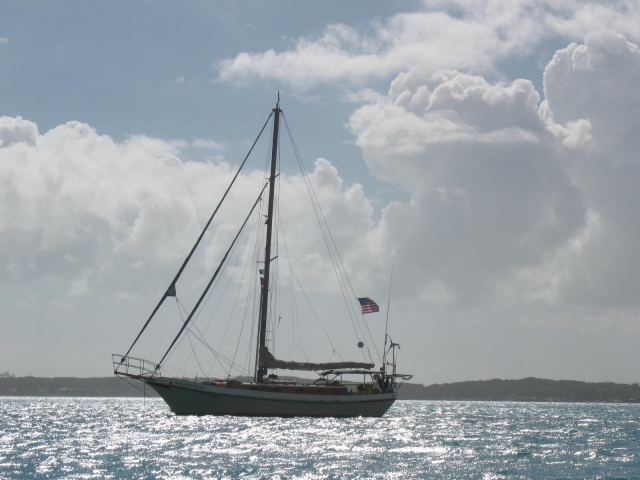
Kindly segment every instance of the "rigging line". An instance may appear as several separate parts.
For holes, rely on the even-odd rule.
[[[302,161],[285,116],[283,115],[284,122],[294,149],[298,163],[310,197],[312,206],[317,220],[332,264],[347,308],[357,339],[360,340],[361,335],[364,337],[363,333],[358,332],[359,325],[356,320],[355,310],[348,298],[345,282],[342,276],[348,277],[343,264],[341,270],[334,257],[334,255],[340,256],[334,241],[332,246],[328,240],[327,233],[331,236],[331,233],[312,185],[305,167]],[[332,251],[335,250],[335,255]]]
[[[350,296],[347,293],[347,284],[348,277],[344,265],[340,266],[337,259],[338,253],[337,246],[329,241],[330,230],[327,224],[315,192],[305,169],[303,173],[306,177],[307,187],[315,201],[314,206],[317,219],[322,231],[325,244],[334,268],[348,313],[358,340],[365,334],[357,320],[357,314],[355,309],[349,300]]]
[[[211,298],[213,292],[213,288],[205,300],[203,305],[199,312],[195,315],[194,321],[199,318],[204,308],[208,303]],[[207,326],[208,327],[212,320],[215,313],[222,302],[222,298],[220,298],[208,323]],[[236,242],[231,250],[231,255],[233,256],[238,244]],[[231,279],[229,278],[225,287],[223,294],[224,295],[229,285]],[[214,289],[219,284],[220,279],[219,278],[213,283]],[[222,268],[220,272],[225,272],[229,264],[225,264]],[[178,347],[183,343],[184,337],[178,342],[177,347]],[[175,350],[169,355],[168,359],[170,359],[176,350]],[[191,355],[185,360],[185,364],[189,360]]]
[[[231,182],[211,216],[206,224],[197,240],[170,285],[144,325],[125,355],[125,357],[128,356],[131,351],[168,295],[172,290],[175,291],[175,285],[181,275],[215,216],[245,164],[269,121],[273,113],[271,112],[246,156],[237,171]]]
[[[298,344],[300,344],[300,350],[305,357],[307,356],[302,348],[300,332],[300,319],[298,313],[298,305],[295,294],[295,287],[294,278],[297,283],[298,280],[294,273],[291,264],[291,257],[289,253],[289,246],[284,228],[284,223],[281,219],[277,227],[282,231],[282,239],[284,243],[285,256],[289,265],[289,273],[291,292],[291,313],[295,320],[292,324],[292,342],[285,358],[287,359],[291,358],[296,349],[291,349]],[[333,350],[342,361],[339,351],[338,353],[332,343]],[[322,323],[318,317],[318,315],[314,310],[314,313],[321,327]],[[306,296],[304,289],[300,286],[302,293]],[[297,325],[298,338],[296,341],[296,326]],[[313,306],[310,301],[309,304],[313,311]],[[328,336],[326,330],[324,334]],[[329,343],[331,343],[331,339],[329,339]]]
[[[216,278],[238,238],[242,232],[247,222],[253,213],[254,209],[258,204],[266,187],[266,184],[260,193],[260,195],[253,205],[249,213],[233,241],[222,260],[216,271],[187,319],[160,361],[158,362],[158,366],[161,365],[164,360],[181,335],[200,305]]]
[[[287,261],[289,268],[289,289],[291,293],[291,304],[290,306],[291,310],[292,326],[294,326],[295,317],[294,302],[295,300],[293,279],[291,274],[292,270],[290,254],[289,253],[288,246],[284,229],[284,223],[282,222],[278,225],[282,231],[282,235],[285,249],[285,253]],[[292,329],[294,334],[295,330]]]
[[[289,359],[291,355],[295,352],[295,348],[292,352],[291,348],[297,343],[301,342],[299,322],[299,317],[297,307],[297,303],[295,295],[295,288],[294,279],[298,281],[293,271],[288,246],[284,225],[281,219],[278,226],[281,231],[285,250],[285,255],[289,264],[290,282],[292,301],[292,315],[295,319],[295,322],[292,322],[292,332],[293,336],[292,340],[292,344],[287,353],[286,358]],[[340,353],[332,345],[334,354],[335,352],[342,361]],[[297,322],[298,339],[296,343],[295,337],[296,329],[295,329]],[[313,311],[313,307],[309,301],[309,303]],[[305,291],[300,287],[303,292],[306,295]],[[317,318],[318,316],[314,310],[314,315],[315,313]],[[295,306],[295,314],[294,311],[294,304]],[[319,323],[322,325],[318,318]],[[305,352],[302,353],[306,356]]]
[[[300,328],[300,317],[298,308],[298,304],[294,280],[295,282],[293,270],[290,264],[290,278],[292,294],[292,315],[294,319],[294,322],[292,322],[292,346],[296,341],[296,332],[297,334],[297,341],[300,342],[301,341]]]
[[[285,118],[284,118],[293,147],[308,191],[309,192],[313,207],[328,251],[333,264],[335,260],[334,266],[341,288],[344,288],[342,282],[346,281],[340,277],[344,276],[348,281],[348,276],[344,267],[340,269],[333,255],[339,257],[339,252],[331,234],[331,231],[329,227],[312,184],[309,177],[294,139]],[[352,305],[348,305],[349,314],[352,315],[352,308],[354,312],[355,310]],[[331,236],[332,243],[328,241],[327,235]]]
[[[295,354],[296,350],[300,352],[303,356],[305,359],[305,360],[309,362],[309,358],[308,356],[302,347],[303,346],[299,343],[296,343],[295,346],[294,351],[293,349],[292,356]]]
[[[194,346],[191,340],[191,336],[192,334],[190,329],[187,329],[186,336],[188,340],[191,347],[193,354],[194,352],[194,357],[202,374],[204,375],[204,371],[199,361],[199,360],[195,354],[194,350]]]
[[[297,345],[299,349],[299,350],[308,362],[310,361],[309,358],[308,354],[306,352],[302,343],[298,341]]]
[[[217,304],[213,312],[210,317],[208,322],[203,331],[206,331],[210,325],[212,320],[215,315],[230,284],[232,278],[233,272],[228,278],[225,287]],[[244,250],[249,239],[249,236],[244,236],[243,234],[244,242],[240,248],[240,253]],[[213,293],[213,289],[203,304],[203,308],[207,305],[210,300]],[[241,255],[238,255],[236,263],[232,268],[232,272],[237,268],[241,258]],[[233,256],[239,244],[236,243],[231,252],[231,256]],[[226,271],[230,264],[226,264],[223,268],[222,273],[226,272]],[[197,320],[203,311],[201,310],[196,316],[195,320]],[[217,285],[219,281],[219,279],[214,285],[214,290]]]
[[[324,222],[327,226],[327,230],[330,237],[341,266],[353,296],[353,298],[357,298],[355,292],[348,276],[339,252],[335,243],[335,240],[327,224],[326,219],[322,210],[320,206],[318,205],[319,210]],[[370,331],[368,325],[364,319],[364,317],[362,317],[363,322],[368,332],[373,345],[377,355],[381,362],[382,360],[376,346]],[[292,143],[296,152],[298,152],[297,148],[291,134],[286,118],[283,113],[283,118],[288,132],[291,138]],[[314,196],[317,202],[317,197],[314,190],[312,186],[311,186]]]
[[[227,284],[215,309],[211,316],[209,321],[206,326],[204,331],[206,331],[211,323],[211,322],[221,303],[224,295],[231,281],[231,277],[229,277]],[[222,337],[219,343],[218,349],[222,348],[232,320],[232,315],[230,315]],[[255,217],[254,236],[257,231],[257,226],[259,225],[260,219],[259,208],[258,213]],[[249,240],[250,236],[248,234],[242,249],[244,249]],[[245,264],[245,271],[243,272],[242,281],[241,283],[244,283],[244,276],[245,278],[247,264]],[[214,358],[214,361],[211,365],[209,372],[214,368],[216,360]],[[242,256],[239,255],[236,264],[236,268]],[[234,304],[234,311],[235,309],[235,302]]]
[[[180,305],[186,314],[189,315],[189,312],[186,311],[188,310],[181,305],[183,304],[180,304]],[[184,340],[184,337],[182,337],[178,343],[178,347],[181,345]],[[181,312],[180,316],[182,319],[182,323],[184,323],[184,318]],[[172,351],[171,354],[167,360],[171,359],[172,356],[175,351],[175,349],[173,353]],[[186,364],[186,360],[182,366],[183,369]],[[179,371],[179,372],[183,370],[181,369],[177,370]],[[178,300],[177,296],[176,295],[176,300]]]
[[[219,354],[213,350],[208,344],[204,338],[202,332],[198,329],[195,323],[191,325],[199,332],[200,338],[191,330],[191,326],[187,328],[187,332],[192,334],[195,338],[205,345],[214,355],[215,358]],[[189,338],[189,343],[191,344],[192,350],[193,355],[197,362],[203,375],[208,376],[204,371],[195,353],[195,348]],[[187,314],[189,314],[180,301],[179,301],[176,296],[176,300],[179,306],[182,309],[181,316],[184,322],[184,317],[182,317],[182,311]],[[185,361],[179,371],[186,371],[185,367],[187,363],[191,356],[191,353]],[[182,340],[177,344],[180,345]]]
[[[247,315],[247,310],[249,302],[249,297],[247,297],[247,301],[245,302],[245,306],[241,328],[233,358],[233,362],[235,365],[235,359],[237,354],[244,329],[246,323]],[[245,276],[249,262],[246,262],[242,278],[241,283],[243,285]],[[232,313],[237,303],[237,299],[239,296],[239,290],[238,292],[238,297],[236,297],[236,302],[235,300],[234,305]],[[248,290],[248,296],[251,290],[250,288]],[[250,287],[254,284],[254,282],[251,282]]]
[[[287,355],[287,359],[292,358],[297,349],[309,363],[310,359],[303,346],[302,341],[299,316],[297,302],[297,298],[296,296],[295,305],[295,322],[293,325],[293,332],[292,344]],[[294,280],[298,281],[291,267],[290,272],[292,290],[295,290]],[[308,302],[311,308],[314,312],[313,307],[309,301]],[[304,290],[300,287],[303,292],[306,296]],[[295,295],[295,291],[293,291],[293,295]],[[329,339],[330,345],[332,341]],[[296,331],[297,333],[297,341],[296,338]],[[335,350],[332,346],[332,350],[335,351]],[[319,323],[322,325],[318,318]]]
[[[200,372],[189,370],[180,371],[178,368],[172,367],[163,367],[163,374],[167,375],[171,374],[170,375],[175,378],[179,378],[181,376],[182,379],[186,378],[187,374],[196,374]]]
[[[176,296],[176,301],[178,302],[179,308],[179,312],[181,317],[182,325],[184,322],[184,316],[183,318],[182,313],[180,310],[181,304],[178,299],[177,295]],[[186,364],[186,360],[182,368],[177,370],[178,372],[182,372]],[[184,336],[178,343],[178,347],[181,345],[184,340]],[[188,316],[188,313],[184,307],[182,307],[182,308]],[[169,360],[171,358],[174,352],[172,352],[173,353],[169,356]]]
[[[197,327],[195,324],[191,325],[195,328],[199,335],[191,331],[191,326],[186,330],[193,335],[195,339],[202,343],[214,356],[222,358],[229,365],[229,369],[234,368],[242,373],[246,373],[248,371],[237,366],[230,360],[222,354],[211,347],[206,341]],[[220,361],[222,367],[229,376],[231,370],[227,370]],[[184,367],[178,371],[188,371]],[[209,372],[204,376],[209,376],[211,372]],[[205,373],[203,370],[202,372],[204,375]]]
[[[258,364],[259,362],[260,328],[262,309],[262,283],[260,283],[260,289],[258,294],[258,298],[254,297],[253,302],[254,312],[253,310],[254,322],[253,324],[256,329],[256,335],[255,348],[252,357],[254,361],[254,371],[253,369],[254,382],[258,380],[259,369]],[[263,244],[265,239],[266,233],[263,229],[258,229],[258,236],[256,237],[255,262],[255,267],[260,276],[259,267],[261,255],[261,250],[259,246]],[[256,290],[258,284],[256,282]]]
[[[174,377],[182,374],[182,378],[186,378],[186,374],[192,374],[194,375],[199,373],[198,371],[194,370],[190,370],[186,369],[182,371],[175,367],[163,367],[163,372],[173,373]]]
[[[230,368],[234,368],[242,373],[247,373],[249,369],[244,369],[235,365],[235,362],[232,362],[227,358],[215,351],[208,343],[204,337],[204,333],[210,324],[215,313],[215,311],[207,324],[204,331],[200,331],[200,330],[195,323],[192,323],[192,326],[197,330],[200,335],[200,338],[192,331],[190,326],[187,330],[189,332],[193,335],[214,354],[214,361],[206,375],[210,375],[211,371],[215,365],[216,361],[220,361],[219,356],[223,359],[229,364]],[[244,244],[242,249],[244,249],[248,240],[249,236],[246,236]],[[232,251],[232,255],[238,247],[237,241]],[[222,367],[229,376],[230,372],[221,364]],[[227,267],[226,263],[221,272],[226,271]],[[225,288],[225,293],[228,286],[231,279],[229,279]],[[178,346],[183,342],[184,337],[178,342]],[[211,297],[211,293],[205,302],[205,305]],[[198,314],[195,318],[197,319],[202,311],[202,308]],[[221,342],[219,348],[221,348],[224,340],[224,337]],[[170,358],[176,350],[175,350],[170,354],[168,358]],[[185,362],[185,366],[188,360],[191,355],[190,354]],[[220,304],[221,299],[216,307],[216,311]],[[236,263],[236,268],[239,261],[239,257]],[[195,356],[195,348],[193,348],[193,352]],[[203,375],[206,372],[202,371]],[[257,215],[256,218],[260,218]],[[228,323],[227,329],[229,325]],[[226,330],[225,335],[226,337]]]
[[[395,254],[392,260],[392,267],[391,271],[389,288],[388,295],[388,303],[386,316],[385,331],[384,343],[383,354],[383,365],[386,373],[386,350],[387,340],[388,326],[390,306],[390,301],[392,284],[394,268],[395,264]]]
[[[243,321],[241,325],[241,330],[238,339],[236,347],[232,361],[235,365],[235,358],[236,358],[240,343],[244,329],[246,322],[246,316],[243,316]]]
[[[253,353],[252,351],[253,365],[253,376],[254,382],[258,382],[259,368],[259,347],[260,343],[259,339],[260,331],[260,320],[261,310],[262,296],[263,295],[259,294],[260,299],[254,302],[254,318],[253,322],[256,328],[255,339],[255,345]]]
[[[280,137],[278,137],[278,143],[276,169],[275,187],[274,216],[273,220],[275,229],[275,233],[272,250],[272,257],[278,261],[274,261],[273,270],[271,277],[273,280],[273,293],[271,303],[270,321],[271,331],[271,343],[274,356],[276,353],[276,318],[278,318],[278,311],[281,311],[280,298],[279,251],[279,247],[280,241],[278,233],[280,221],[280,200],[281,182],[280,177],[281,169],[281,156],[282,150]]]
[[[285,356],[285,360],[289,360],[289,355],[291,351],[293,344],[295,341],[295,323],[296,321],[294,305],[293,283],[293,279],[291,275],[291,267],[289,270],[289,287],[291,290],[291,321],[291,325],[292,331],[291,329],[292,336],[290,345]]]
[[[331,233],[310,180],[307,172],[288,125],[286,119],[283,115],[286,127],[308,192],[310,197],[312,206],[322,234],[331,261],[342,292],[346,307],[357,337],[360,341],[360,336],[365,334],[358,332],[356,325],[361,329],[360,325],[356,323],[357,315],[353,306],[347,298],[345,280],[341,277],[348,277],[344,268],[340,269],[337,261],[334,256],[339,256],[335,242],[330,243],[328,237]]]
[[[142,393],[143,393],[143,397],[145,394],[145,392],[141,389],[135,385],[124,378],[118,375],[116,375],[117,377],[118,378],[122,380],[129,385],[136,389]],[[146,386],[146,382],[143,381],[145,384]]]
[[[209,345],[204,336],[203,332],[200,331],[195,323],[195,319],[191,325],[199,332],[201,338],[197,339],[210,350],[214,355],[214,363],[211,367],[206,375],[210,374],[210,372],[214,365],[217,358],[217,355],[213,348]],[[185,337],[182,337],[178,343],[176,348],[171,353],[168,358],[169,359],[171,358],[183,341]],[[197,336],[191,329],[189,326],[186,330],[197,338]],[[183,368],[191,357],[191,353],[183,364]],[[237,247],[238,243],[236,243],[232,250],[232,255]],[[202,311],[202,308],[195,317],[196,321]],[[195,349],[192,344],[192,352],[195,357]],[[229,372],[223,365],[222,369],[223,368],[228,375]],[[226,264],[221,271],[222,272],[226,271]],[[209,299],[210,299],[211,293],[205,302],[205,306]],[[207,328],[211,322],[212,317],[207,325]],[[227,362],[229,364],[229,360],[224,357]],[[215,286],[218,282],[213,282]],[[205,373],[201,367],[203,375]],[[199,366],[200,364],[196,356]],[[227,286],[228,288],[229,283],[228,281]],[[220,303],[219,301],[217,308],[217,309]],[[226,287],[225,290],[226,292]],[[186,308],[185,311],[186,313]]]
[[[265,345],[270,346],[272,353],[275,353],[275,336],[274,323],[277,315],[279,284],[278,268],[279,262],[274,260],[278,258],[279,239],[277,232],[279,220],[280,180],[281,150],[281,140],[279,135],[277,141],[274,176],[274,194],[271,215],[268,219],[275,231],[272,230],[270,254],[269,269],[265,264],[265,286],[267,286],[269,299],[267,311],[265,339]],[[267,270],[269,270],[269,278],[266,278]]]
[[[264,174],[264,178],[267,182],[270,177],[269,173],[270,169],[271,152],[272,148],[273,138],[272,140],[273,134],[274,125],[272,123],[269,137],[269,141],[267,146],[265,159],[264,170],[263,169]]]
[[[234,369],[242,373],[248,373],[245,369],[241,367],[236,365],[229,359],[223,355],[219,352],[215,351],[212,347],[201,338],[195,335],[195,338],[202,342],[205,347],[210,350],[213,355],[218,358],[218,362],[227,375],[227,376],[231,376],[231,370]],[[228,364],[228,368],[224,367],[223,361]],[[210,377],[210,371],[205,375]]]
[[[189,329],[187,330],[187,334],[186,336],[188,340],[192,350],[192,352],[196,361],[202,372],[204,375],[204,372],[196,355],[195,354],[195,350],[192,342],[189,336]],[[184,316],[183,316],[181,307],[182,307],[181,303],[176,295],[175,299],[182,322],[183,324],[184,322]],[[182,366],[181,370],[183,370],[191,356],[191,354],[190,354],[185,361]],[[187,313],[186,311],[185,309],[185,313]]]
[[[296,299],[295,291],[295,287],[291,265],[290,264],[289,273],[290,284],[291,294],[291,299],[292,305],[291,304],[292,319],[292,337],[291,344],[287,353],[284,360],[289,360],[291,351],[295,343],[296,339],[295,337],[296,333],[296,325],[298,322],[298,313]],[[286,245],[286,238],[285,243]]]
[[[163,367],[163,371],[175,372],[176,376],[187,373],[195,374],[200,373],[195,370],[180,369],[173,367]],[[219,355],[228,365],[230,363],[229,359],[224,357],[220,353],[216,352],[211,348],[211,353],[215,355]],[[223,366],[224,372],[230,371]],[[193,336],[198,340],[201,340],[195,335]],[[221,364],[222,366],[222,361]]]
[[[220,364],[227,374],[230,377],[231,370],[234,369],[241,373],[245,374],[249,372],[248,371],[223,355],[219,352],[215,351],[206,341],[203,337],[196,335],[192,333],[197,340],[198,340],[217,357]],[[227,370],[219,359],[220,357],[229,365],[229,369]],[[208,376],[210,373],[209,371],[206,375]],[[204,370],[202,373],[204,374]]]
[[[330,344],[333,350],[340,358],[342,361],[342,358],[338,352],[337,351],[334,345],[324,327],[321,321],[309,299],[299,281],[295,275],[296,274],[293,274],[295,279],[303,294],[307,300],[313,312]]]
[[[248,288],[246,303],[245,306],[245,311],[243,319],[246,318],[250,311],[253,311],[253,307],[255,306],[255,286],[256,282],[255,281],[251,283],[249,290]],[[246,352],[244,364],[243,363],[244,367],[248,372],[251,358],[251,348],[254,332],[255,322],[251,321],[251,329],[249,335],[249,345]],[[252,275],[255,271],[252,268]],[[252,318],[252,315],[249,316]]]
[[[210,317],[208,322],[203,331],[203,334],[208,329],[223,299],[223,297],[229,286],[231,279],[232,278],[228,278],[227,282],[220,298],[213,312]],[[204,308],[210,300],[213,292],[219,282],[219,279],[214,282],[212,291],[208,296],[203,305],[203,307],[197,315],[196,314],[195,320],[197,320],[202,312]],[[233,255],[238,246],[237,242],[233,247],[231,255]],[[221,272],[225,272],[227,268],[226,263]],[[178,343],[176,348],[180,346],[183,340],[182,338]],[[214,361],[209,370],[209,374],[215,363],[215,357]],[[247,236],[244,243],[243,248],[246,244],[249,237]],[[259,216],[256,216],[256,225],[259,221]],[[173,352],[169,355],[168,359],[172,358]],[[219,347],[221,349],[224,337]],[[239,261],[239,257],[236,263],[236,268]],[[226,335],[226,329],[225,331],[225,337]]]
[[[201,373],[206,376],[204,371],[195,353],[195,348],[192,343],[190,338],[188,338],[189,342],[191,346],[194,357],[200,368]],[[181,317],[184,322],[184,318],[182,314],[183,310],[185,314],[189,313],[187,311],[176,296],[176,301],[178,305]],[[192,332],[191,327],[187,328],[187,332],[192,334],[195,338],[201,342],[207,343],[203,338],[199,338],[196,334]],[[185,361],[180,369],[176,370],[179,372],[186,372],[185,366],[192,355],[190,355]],[[214,356],[218,354],[215,352],[207,345],[214,355]],[[193,325],[200,334],[202,336],[194,323]],[[177,345],[181,344],[182,341]],[[185,336],[189,337],[188,335]]]
[[[245,367],[248,372],[251,363],[252,355],[252,348],[254,335],[256,324],[256,318],[255,313],[259,308],[256,304],[256,297],[257,285],[260,283],[259,264],[260,251],[259,247],[261,238],[261,229],[256,227],[255,232],[255,238],[253,254],[252,270],[253,278],[258,280],[251,283],[251,288],[248,293],[247,303],[245,311],[245,315],[249,315],[253,319],[251,322],[251,329],[249,338],[249,342],[245,359]],[[256,273],[258,274],[256,278]]]
[[[204,339],[204,334],[212,322],[213,318],[221,303],[233,277],[233,272],[237,269],[242,257],[242,253],[245,249],[251,235],[243,235],[244,241],[241,247],[239,247],[239,253],[237,256],[236,263],[232,268],[232,272],[228,275],[228,279],[219,301],[207,324],[202,332],[203,337]],[[228,325],[230,324],[236,307],[238,298],[246,275],[246,263],[237,292],[236,298],[229,316],[229,321]],[[239,244],[238,242],[232,251],[232,256]],[[211,296],[211,293],[205,304],[205,306]],[[196,321],[199,315],[199,313],[196,317]],[[224,270],[226,272],[226,266]]]

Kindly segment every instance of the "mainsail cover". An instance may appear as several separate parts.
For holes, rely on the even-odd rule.
[[[359,368],[369,370],[373,368],[375,364],[356,362],[340,362],[318,363],[288,361],[278,360],[269,352],[268,347],[260,347],[259,356],[259,367],[264,367],[274,369],[299,370],[309,371],[339,369],[346,368],[359,369]]]

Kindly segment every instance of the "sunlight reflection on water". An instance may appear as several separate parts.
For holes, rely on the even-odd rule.
[[[147,400],[145,408],[141,399],[106,398],[0,398],[0,478],[239,478],[487,478],[640,478],[640,405],[400,401],[381,419],[349,419],[202,417],[178,417],[173,415],[161,400]]]

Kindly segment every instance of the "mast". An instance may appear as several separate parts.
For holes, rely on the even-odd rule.
[[[172,282],[162,297],[135,339],[125,354],[122,358],[126,358],[129,354],[167,297],[171,296],[176,297],[176,284],[202,239],[235,182],[267,125],[271,115],[269,115],[258,135],[237,171],[231,182],[214,211],[191,250],[178,271]]]
[[[274,123],[272,145],[272,152],[270,169],[269,190],[267,220],[266,244],[264,262],[264,282],[262,287],[259,341],[259,350],[266,345],[267,320],[268,312],[268,301],[270,278],[271,246],[272,240],[273,216],[277,156],[279,121],[279,115],[281,111],[279,108],[279,92],[278,94],[278,102],[273,110],[274,116]],[[257,382],[261,384],[267,371],[267,367],[259,367],[257,374]]]

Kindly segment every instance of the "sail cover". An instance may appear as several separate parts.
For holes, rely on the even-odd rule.
[[[267,347],[260,347],[259,356],[259,367],[264,367],[274,369],[299,370],[311,371],[322,370],[340,369],[344,368],[359,369],[359,368],[368,370],[373,368],[375,364],[356,362],[340,362],[316,363],[277,360],[269,351]]]

